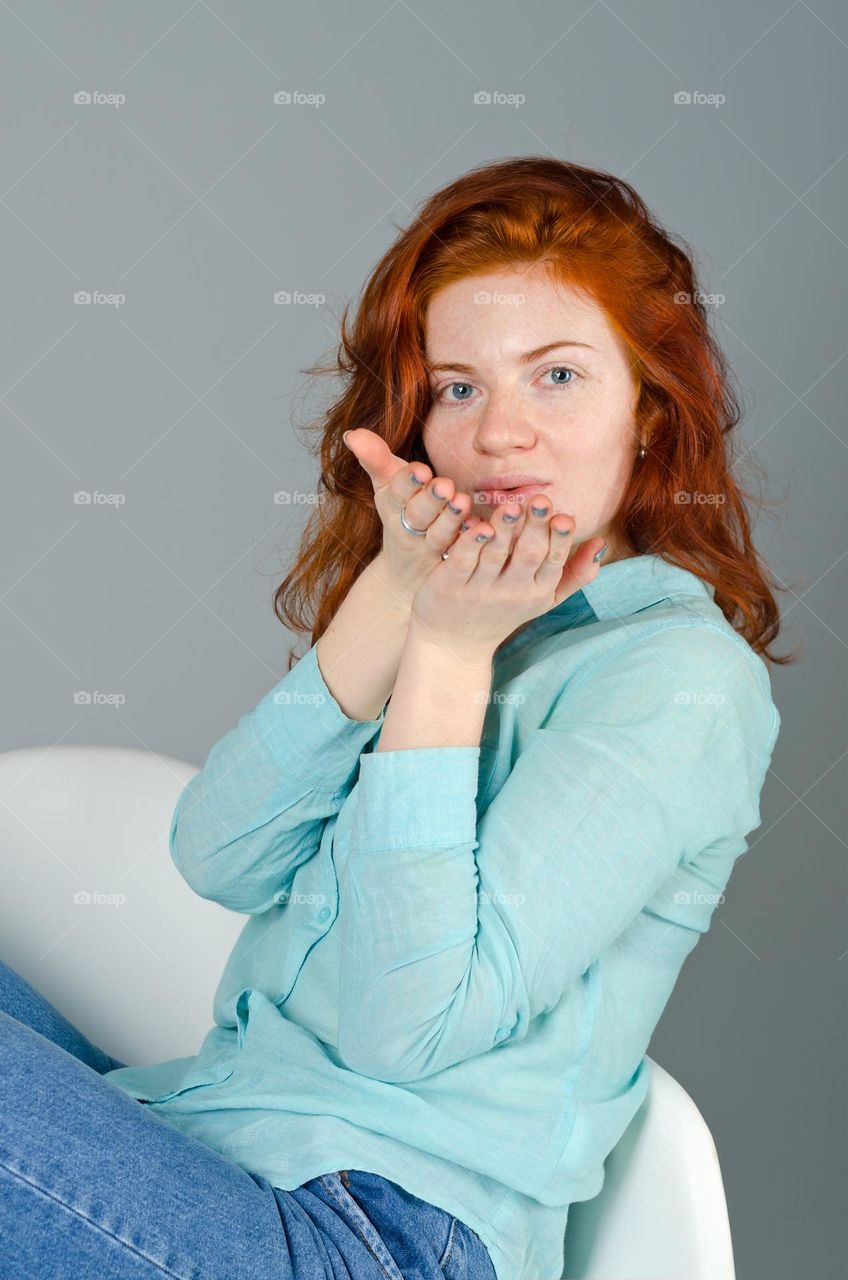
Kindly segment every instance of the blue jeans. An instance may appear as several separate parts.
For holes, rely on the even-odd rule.
[[[357,1169],[320,1174],[292,1191],[276,1188],[175,1127],[101,1077],[102,1072],[124,1065],[95,1046],[21,976],[0,960],[0,1237],[3,1241],[2,1274],[7,1280],[100,1277],[121,1280],[160,1277],[199,1280],[478,1280],[497,1280],[491,1257],[477,1234],[466,1224],[379,1175]]]

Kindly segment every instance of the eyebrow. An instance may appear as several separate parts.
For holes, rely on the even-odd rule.
[[[564,347],[573,347],[584,348],[588,350],[597,350],[588,343],[578,340],[558,340],[543,345],[525,353],[519,357],[519,363],[524,364],[529,363],[542,357],[550,351]],[[425,361],[428,371],[433,372],[440,370],[454,370],[472,374],[476,371],[474,367],[461,362],[430,364]]]

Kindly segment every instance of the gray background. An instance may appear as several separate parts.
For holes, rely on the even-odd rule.
[[[694,3],[358,3],[53,3],[0,2],[3,292],[0,376],[3,441],[2,561],[3,749],[68,742],[127,744],[201,763],[210,747],[283,674],[290,638],[272,615],[272,591],[289,564],[318,474],[300,426],[319,409],[300,370],[335,349],[337,318],[421,197],[475,164],[513,154],[546,153],[611,170],[632,182],[665,223],[696,248],[705,291],[724,296],[714,307],[716,331],[738,374],[747,403],[742,431],[769,507],[756,526],[757,544],[782,584],[786,648],[801,645],[802,663],[771,674],[784,725],[762,799],[763,822],[678,985],[649,1051],[691,1092],[715,1134],[727,1191],[740,1280],[831,1274],[844,1252],[846,1169],[845,1020],[846,442],[848,12],[837,0]],[[524,93],[523,106],[475,105],[475,92]],[[279,91],[326,95],[323,104],[274,104]],[[122,695],[124,704],[75,704],[78,690]],[[721,105],[676,104],[675,93],[725,94]],[[75,93],[125,94],[124,104],[74,103]],[[74,302],[79,291],[126,295],[123,304]],[[123,503],[74,503],[78,492],[120,495]],[[274,303],[279,291],[325,298]]]

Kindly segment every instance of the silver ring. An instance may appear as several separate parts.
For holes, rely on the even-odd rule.
[[[406,519],[406,502],[401,508],[401,524],[411,534],[415,534],[417,538],[427,538],[427,530],[423,529],[412,529],[412,527]],[[442,559],[447,559],[448,553],[442,551]]]
[[[405,516],[406,505],[405,503],[400,512],[400,519],[403,526],[407,531],[417,536],[426,536],[427,530],[418,530],[409,524]]]

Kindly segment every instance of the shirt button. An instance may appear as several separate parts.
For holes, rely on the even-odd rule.
[[[317,919],[322,922],[327,920],[331,914],[331,910],[328,906],[324,906],[317,912]]]
[[[509,1034],[510,1029],[508,1026],[504,1025],[497,1029],[496,1035],[495,1037],[496,1041],[500,1041],[506,1038]]]

